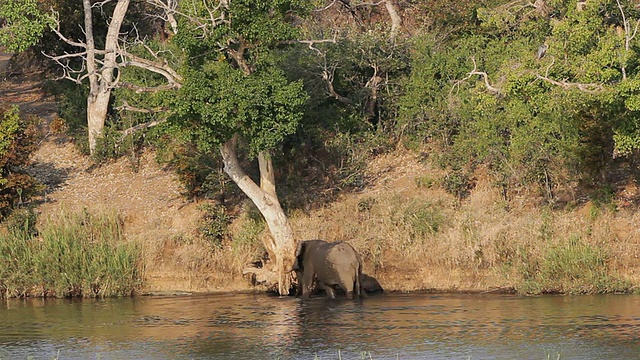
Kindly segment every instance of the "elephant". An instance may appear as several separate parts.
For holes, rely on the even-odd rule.
[[[335,299],[336,295],[336,288],[344,291],[348,298],[353,298],[354,294],[360,297],[364,295],[361,286],[362,266],[359,254],[351,245],[343,241],[333,242],[328,242],[321,240],[308,240],[299,242],[296,252],[295,260],[292,270],[297,272],[298,284],[296,295],[309,299],[315,279],[319,287],[324,289],[330,298]]]

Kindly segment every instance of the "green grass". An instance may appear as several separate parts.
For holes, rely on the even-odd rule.
[[[528,264],[527,275],[519,291],[527,293],[555,293],[584,294],[622,292],[627,292],[631,285],[614,274],[612,270],[608,268],[609,255],[605,248],[586,243],[578,235],[573,235],[557,244],[547,247],[538,261]],[[528,262],[522,260],[523,264]]]
[[[77,214],[62,214],[56,218],[48,221],[35,232],[31,231],[29,223],[22,227],[11,226],[0,237],[0,297],[26,297],[30,296],[51,297],[96,297],[129,296],[141,285],[141,270],[140,251],[136,245],[124,241],[121,220],[114,214],[92,214],[85,211]]]

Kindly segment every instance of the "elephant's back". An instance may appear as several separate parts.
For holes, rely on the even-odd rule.
[[[349,244],[342,241],[331,243],[328,252],[328,256],[334,264],[339,265],[357,265],[359,262],[359,257],[356,250]]]

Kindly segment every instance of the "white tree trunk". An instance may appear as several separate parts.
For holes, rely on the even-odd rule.
[[[402,19],[398,13],[392,1],[393,0],[385,0],[385,6],[390,17],[392,22],[392,25],[390,33],[390,41],[394,42],[401,27]]]
[[[294,261],[296,244],[294,239],[293,230],[280,204],[275,191],[274,175],[270,156],[264,152],[259,155],[261,178],[261,186],[257,185],[243,170],[239,164],[236,153],[237,134],[232,139],[223,144],[221,148],[225,171],[238,186],[253,202],[264,217],[273,239],[264,239],[265,245],[270,252],[275,255],[276,269],[278,281],[278,290],[281,295],[288,295],[292,280],[290,272]]]
[[[102,137],[108,110],[111,92],[110,90],[106,91],[99,91],[98,93],[88,97],[87,106],[87,113],[88,135],[90,153],[94,154],[96,148],[97,140]]]
[[[92,155],[95,151],[97,140],[103,134],[111,93],[118,81],[114,76],[117,66],[116,60],[118,45],[118,37],[122,23],[127,12],[131,0],[118,0],[110,21],[105,42],[105,54],[102,60],[96,59],[96,51],[93,33],[91,0],[83,0],[84,18],[87,54],[86,59],[86,64],[89,81],[90,91],[87,101],[87,118],[89,146]]]

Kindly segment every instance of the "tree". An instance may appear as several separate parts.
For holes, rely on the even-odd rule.
[[[302,115],[306,98],[301,82],[290,82],[276,65],[273,50],[295,39],[297,32],[291,20],[305,11],[305,1],[283,0],[267,2],[248,0],[240,0],[232,2],[222,1],[210,8],[206,2],[196,7],[184,7],[178,21],[179,31],[172,39],[186,52],[188,61],[185,65],[183,86],[171,107],[176,110],[173,120],[189,133],[203,151],[220,151],[224,164],[224,170],[257,207],[266,220],[271,236],[265,238],[264,244],[275,263],[273,283],[277,283],[278,292],[282,295],[288,294],[291,286],[290,270],[294,262],[295,244],[293,230],[277,196],[272,153],[286,136],[295,132]],[[248,157],[258,159],[260,175],[259,184],[252,180],[243,169],[238,159],[239,146],[245,144]]]
[[[89,147],[91,154],[95,151],[98,138],[102,136],[109,109],[112,91],[115,87],[126,85],[119,82],[121,69],[127,66],[136,66],[164,76],[168,83],[166,88],[179,87],[180,76],[164,63],[148,60],[128,52],[125,40],[121,38],[121,29],[129,8],[130,0],[117,0],[112,12],[104,42],[104,49],[97,48],[93,30],[93,9],[97,6],[103,7],[111,1],[101,2],[93,6],[91,0],[83,0],[84,24],[85,42],[68,39],[59,29],[60,20],[58,14],[54,13],[56,26],[53,30],[65,43],[80,49],[77,53],[48,56],[63,68],[63,77],[80,84],[86,79],[89,83],[89,94],[87,100],[87,118]],[[74,68],[69,60],[76,58],[82,58],[80,68]],[[135,88],[141,91],[155,91],[155,88]]]
[[[179,123],[190,129],[193,136],[201,147],[210,150],[216,148],[222,155],[227,173],[252,200],[264,216],[273,237],[265,245],[275,259],[278,289],[281,294],[289,293],[291,277],[288,271],[292,266],[295,247],[292,229],[277,197],[271,152],[286,135],[294,132],[302,113],[301,108],[306,98],[300,82],[289,82],[274,64],[272,50],[294,39],[298,31],[293,24],[296,17],[306,11],[307,2],[298,0],[282,0],[267,2],[246,0],[193,3],[189,1],[151,0],[147,3],[159,9],[174,30],[173,39],[187,55],[180,73],[185,74],[185,79],[147,45],[136,39],[134,47],[121,36],[122,28],[131,0],[110,0],[98,2],[83,0],[85,41],[67,38],[60,29],[60,17],[54,12],[52,18],[53,30],[63,42],[80,50],[73,53],[48,55],[63,71],[63,78],[79,83],[88,81],[87,118],[90,151],[94,153],[97,140],[102,134],[113,91],[116,87],[125,87],[137,93],[152,92],[187,87],[174,99],[182,102],[175,103],[176,113],[183,117]],[[127,67],[143,68],[167,80],[164,86],[148,86],[122,82],[121,77]],[[251,180],[241,168],[237,156],[237,144],[242,140],[249,146],[249,156],[258,158],[260,173],[260,186]],[[99,7],[102,12],[111,12],[103,47],[99,47],[94,35],[93,11]],[[155,60],[149,60],[135,54],[142,49]],[[224,83],[225,79],[234,81]]]
[[[62,22],[59,13],[52,9],[50,14],[45,14],[35,0],[20,1],[8,0],[0,4],[0,17],[4,17],[8,24],[0,33],[0,42],[6,44],[11,50],[21,51],[35,44],[40,38],[46,28],[50,28],[64,44],[74,49],[60,54],[44,54],[60,66],[63,78],[82,85],[87,80],[89,88],[86,111],[89,147],[91,153],[94,153],[98,139],[102,136],[109,109],[113,88],[125,85],[120,82],[121,69],[128,66],[139,67],[163,76],[168,83],[161,89],[179,87],[180,76],[169,67],[165,63],[135,55],[127,50],[131,42],[140,42],[139,37],[128,41],[122,34],[122,28],[130,8],[130,0],[109,0],[98,2],[90,0],[82,0],[84,40],[75,39],[64,34],[61,29]],[[94,31],[97,26],[94,21],[96,12],[111,13],[107,20],[108,25],[103,38]],[[157,88],[139,87],[137,91],[157,91]]]

